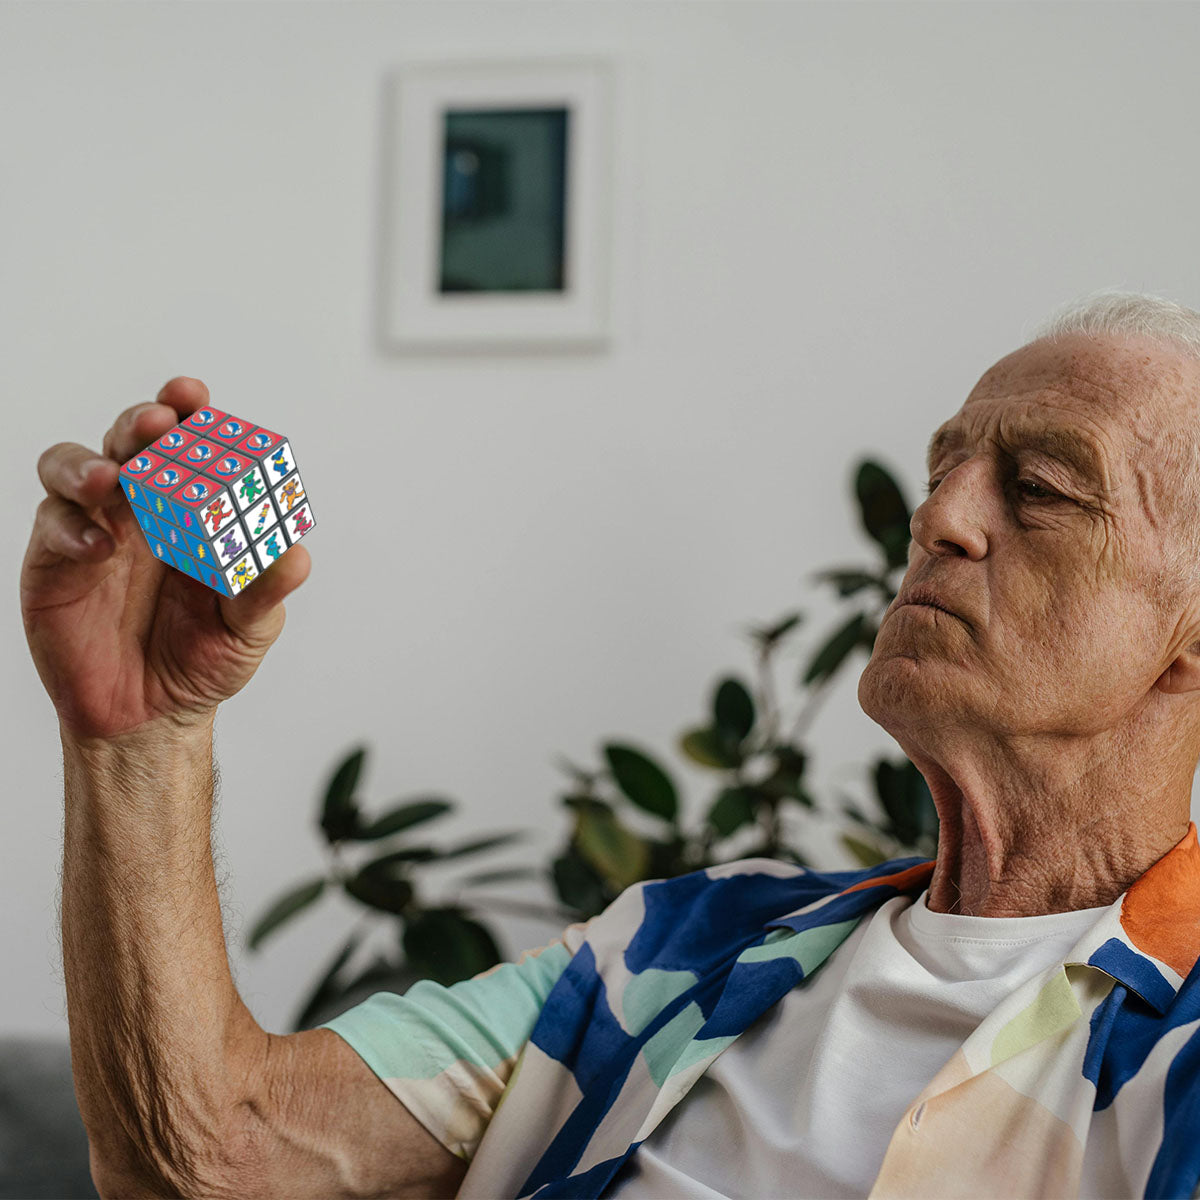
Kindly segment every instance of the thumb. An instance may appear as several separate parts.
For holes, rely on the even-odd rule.
[[[306,580],[311,570],[311,557],[304,546],[296,545],[290,548],[263,573],[235,596],[218,598],[223,619],[230,631],[251,646],[261,647],[264,651],[278,638],[287,616],[282,601]]]

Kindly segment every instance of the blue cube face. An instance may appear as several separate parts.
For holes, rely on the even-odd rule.
[[[120,483],[155,557],[225,595],[235,595],[256,580],[272,563],[316,526],[310,503],[288,442],[280,435],[208,406],[193,414],[127,462],[120,469]]]

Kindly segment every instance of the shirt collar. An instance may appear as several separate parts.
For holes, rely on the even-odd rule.
[[[1182,983],[1200,958],[1200,849],[1195,822],[1189,822],[1187,833],[1170,851],[1158,860],[1119,897],[1080,940],[1065,961],[1066,965],[1083,964],[1102,970],[1130,990],[1136,992],[1162,1016],[1169,1009]]]
[[[1117,898],[1076,943],[1063,965],[1085,965],[1102,971],[1141,997],[1162,1016],[1170,1006],[1181,985],[1200,958],[1200,844],[1195,823],[1190,822],[1185,836]],[[889,861],[867,872],[826,873],[824,878],[834,884],[829,893],[784,916],[767,921],[763,928],[784,927],[797,931],[860,917],[895,895],[908,894],[915,899],[929,884],[937,860],[909,858]]]

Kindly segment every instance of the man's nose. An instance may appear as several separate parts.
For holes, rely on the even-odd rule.
[[[931,555],[979,558],[986,554],[987,540],[984,528],[984,515],[987,503],[988,469],[985,463],[968,461],[943,474],[937,486],[915,510],[910,521],[910,533],[914,542]]]

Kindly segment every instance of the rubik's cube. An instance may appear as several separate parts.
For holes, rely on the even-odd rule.
[[[289,443],[281,435],[207,406],[187,418],[120,467],[120,483],[152,550],[159,559],[224,595],[237,595],[316,525]]]

